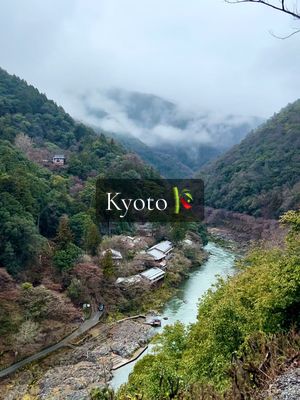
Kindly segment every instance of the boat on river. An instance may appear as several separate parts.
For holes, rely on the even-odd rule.
[[[149,324],[153,327],[161,327],[161,320],[158,318],[152,318],[154,319],[150,320]]]

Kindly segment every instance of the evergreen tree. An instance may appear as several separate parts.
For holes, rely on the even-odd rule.
[[[85,243],[84,243],[86,251],[91,255],[94,256],[97,254],[97,250],[98,246],[100,243],[101,239],[98,228],[97,227],[94,223],[92,223],[87,227],[85,235]]]
[[[61,271],[71,270],[78,260],[80,256],[82,253],[81,249],[74,244],[72,243],[67,243],[63,249],[58,249],[55,253],[53,257],[53,262],[55,266],[55,267]]]
[[[69,244],[73,242],[73,236],[69,223],[69,219],[67,215],[65,215],[60,218],[59,225],[56,238],[56,241],[60,249],[65,249]]]
[[[114,274],[114,265],[112,257],[112,254],[110,250],[107,250],[105,253],[103,258],[102,259],[101,263],[103,271],[103,275],[107,278],[111,278]]]
[[[174,222],[176,223],[172,224],[171,231],[171,240],[176,244],[180,242],[185,238],[187,231],[188,227],[186,223],[182,222]]]

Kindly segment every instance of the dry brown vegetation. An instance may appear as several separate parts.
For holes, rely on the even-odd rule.
[[[277,220],[271,219],[258,218],[245,214],[229,211],[222,209],[214,209],[206,206],[205,213],[205,217],[206,223],[210,226],[222,227],[229,230],[237,240],[243,240],[247,242],[250,240],[261,241],[267,241],[273,245],[282,243],[286,234],[286,230],[281,226]]]
[[[4,367],[53,343],[64,337],[70,332],[77,327],[81,317],[81,312],[77,309],[65,295],[48,289],[41,285],[34,287],[30,284],[26,283],[21,286],[17,284],[9,274],[4,269],[0,269],[0,366]]]
[[[299,364],[300,360],[300,335],[298,331],[291,330],[289,334],[279,334],[267,339],[264,335],[259,334],[249,339],[247,349],[239,356],[233,354],[231,365],[228,373],[231,377],[231,387],[223,394],[216,392],[214,388],[209,386],[193,385],[189,392],[179,396],[179,400],[191,400],[196,398],[200,400],[265,400],[268,398],[267,389],[270,384],[280,375],[288,369]]]

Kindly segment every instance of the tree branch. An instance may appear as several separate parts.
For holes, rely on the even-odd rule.
[[[297,30],[286,36],[279,36],[275,34],[271,31],[269,31],[271,35],[277,39],[279,39],[284,40],[289,38],[296,34],[300,33],[300,29]]]
[[[297,10],[293,11],[290,10],[286,7],[285,0],[282,0],[281,2],[281,6],[278,6],[267,1],[261,0],[224,0],[228,3],[232,4],[245,3],[249,2],[251,3],[255,3],[262,4],[266,6],[289,15],[297,19],[300,19],[300,14]]]

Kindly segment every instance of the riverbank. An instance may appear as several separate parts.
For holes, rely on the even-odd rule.
[[[221,227],[208,227],[207,229],[209,240],[215,243],[223,248],[233,251],[242,255],[249,251],[249,247],[251,246],[251,242],[245,240],[245,238],[238,237],[232,230]]]
[[[162,326],[155,331],[161,333],[166,325],[174,324],[178,320],[186,325],[193,323],[197,320],[198,308],[199,301],[206,292],[216,281],[218,276],[227,276],[234,273],[234,269],[235,253],[229,249],[225,249],[217,244],[211,242],[204,248],[209,255],[208,259],[201,268],[196,269],[191,272],[188,279],[181,284],[176,293],[165,305],[160,316],[162,321]],[[129,376],[138,360],[113,373],[113,378],[110,384],[116,390],[123,384],[127,382]],[[149,347],[151,352],[151,344]],[[142,355],[149,353],[147,352]]]
[[[133,292],[137,295],[130,303],[130,308],[126,308],[114,313],[110,313],[109,320],[111,322],[116,321],[129,316],[140,314],[146,314],[153,311],[157,313],[161,312],[165,305],[171,298],[175,296],[182,283],[186,280],[195,269],[199,269],[207,260],[209,256],[207,252],[202,246],[199,241],[195,242],[192,242],[192,245],[182,246],[184,245],[177,246],[172,253],[168,261],[170,267],[165,268],[165,276],[163,281],[159,282],[154,286],[140,286],[140,283],[130,285],[130,286],[122,288],[122,292],[125,297],[131,297]]]
[[[144,318],[134,320],[127,320],[119,323],[113,322],[100,323],[81,338],[79,342],[75,342],[67,349],[62,349],[38,363],[29,366],[26,370],[17,372],[14,376],[2,382],[0,399],[16,400],[28,393],[33,399],[74,400],[89,399],[89,392],[94,387],[101,387],[111,381],[113,386],[117,387],[125,381],[135,362],[127,365],[117,370],[113,373],[113,369],[120,364],[125,363],[144,348],[158,331],[145,324]],[[198,268],[191,270],[189,278],[182,282],[164,307],[161,317],[169,320],[162,320],[164,326],[178,319],[185,323],[193,322],[196,318],[198,298],[215,282],[215,274],[226,274],[231,272],[234,259],[234,254],[211,243],[205,248],[210,257],[203,265]]]
[[[235,212],[222,209],[214,209],[210,207],[205,207],[205,222],[209,229],[215,229],[219,231],[220,235],[233,241],[243,249],[247,248],[251,242],[262,242],[268,246],[281,245],[284,241],[287,231],[279,222],[278,220],[262,218],[260,217],[257,218],[248,214]]]
[[[39,363],[32,364],[25,370],[17,372],[13,377],[2,381],[0,399],[7,400],[18,400],[26,395],[30,395],[34,399],[60,399],[64,400],[89,399],[89,394],[92,388],[105,386],[112,378],[112,371],[119,365],[127,361],[142,348],[146,346],[155,333],[154,329],[145,324],[145,318],[139,318],[135,320],[126,320],[119,323],[99,324],[90,330],[87,335],[81,338],[78,342],[74,341],[70,344],[69,348],[61,349],[50,355]]]

